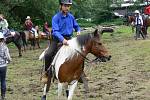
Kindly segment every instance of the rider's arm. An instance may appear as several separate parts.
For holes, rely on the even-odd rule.
[[[60,32],[59,23],[58,25],[58,20],[57,16],[54,16],[52,19],[52,35],[57,38],[59,38],[57,39],[61,42],[63,42],[64,38],[61,34]]]
[[[1,28],[4,29],[8,29],[8,23],[6,19],[3,19],[4,23],[3,27]]]
[[[72,16],[73,20],[73,27],[77,33],[80,33],[80,28],[75,18],[73,17]]]

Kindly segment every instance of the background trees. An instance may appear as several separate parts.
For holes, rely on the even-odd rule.
[[[21,29],[23,28],[23,24],[25,19],[27,15],[31,16],[32,20],[33,20],[34,24],[38,25],[42,25],[45,21],[49,21],[47,22],[51,23],[51,19],[54,14],[59,11],[59,0],[0,0],[0,13],[4,14],[6,17],[8,21],[11,28],[17,29]],[[110,0],[73,0],[73,5],[71,11],[74,14],[76,18],[88,18],[92,19],[92,22],[97,23],[99,23],[98,24],[102,22],[111,20],[112,19],[112,15],[110,5],[114,1]]]

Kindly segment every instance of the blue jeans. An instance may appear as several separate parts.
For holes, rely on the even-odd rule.
[[[6,66],[4,67],[0,67],[0,74],[1,88],[1,96],[5,96],[6,90],[6,75],[7,67]]]

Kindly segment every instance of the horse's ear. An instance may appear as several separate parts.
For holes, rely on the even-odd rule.
[[[98,36],[99,35],[98,30],[97,28],[94,32],[94,36]]]
[[[100,37],[102,35],[100,34],[101,32],[99,34],[99,30],[97,28],[94,32],[94,37]]]

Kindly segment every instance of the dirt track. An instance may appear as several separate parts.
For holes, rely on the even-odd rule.
[[[124,39],[124,40],[120,39],[116,39],[116,37],[111,37],[110,35],[109,40],[104,38],[104,42],[106,46],[110,52],[112,56],[112,60],[106,63],[86,64],[86,68],[85,70],[90,79],[89,82],[90,91],[88,100],[150,100],[150,44],[150,40],[143,40],[135,41],[135,40],[131,38]],[[42,85],[39,80],[40,76],[40,70],[42,63],[41,61],[38,61],[38,57],[40,53],[41,53],[43,49],[29,51],[29,50],[25,53],[23,53],[23,57],[21,58],[16,57],[17,53],[16,50],[18,49],[11,49],[11,54],[13,58],[13,62],[8,66],[8,76],[7,81],[8,85],[7,92],[7,100],[40,100],[40,96],[42,95]],[[79,84],[77,89],[75,91],[74,100],[83,100],[84,97],[83,94],[84,89],[82,84]],[[52,84],[51,90],[48,95],[49,100],[56,100],[57,94],[56,89],[57,91],[57,86],[56,84]],[[88,58],[93,59],[93,55],[89,55]]]

